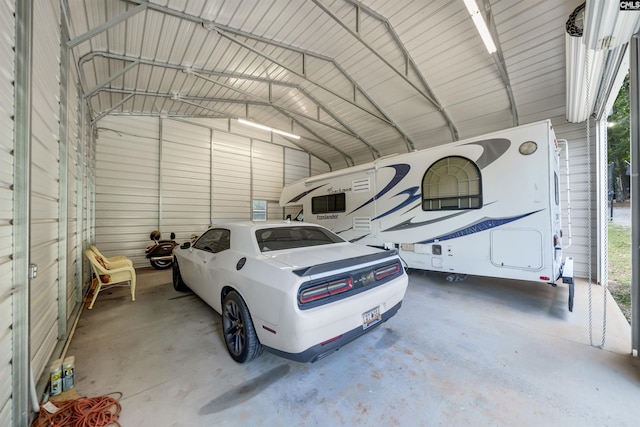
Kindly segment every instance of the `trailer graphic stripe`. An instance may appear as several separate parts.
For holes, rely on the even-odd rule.
[[[436,219],[425,221],[417,222],[415,223],[411,222],[415,217],[409,219],[389,228],[382,230],[383,232],[403,230],[413,228],[421,227],[425,225],[434,223],[442,221],[467,213],[466,211],[462,211],[454,214],[444,216]]]
[[[404,194],[408,196],[406,200],[384,213],[372,219],[377,220],[393,213],[411,204],[417,200],[421,199],[420,187],[414,186],[396,194],[394,197]]]
[[[328,184],[326,184],[326,183],[306,191],[296,196],[287,202],[287,204],[290,203],[299,201],[302,198],[308,194]]]
[[[464,215],[469,213],[469,211],[460,211],[458,212],[430,220],[417,222],[412,222],[415,216],[411,218],[397,224],[386,229],[382,230],[382,232],[396,231],[408,229],[413,228],[417,228],[421,227],[425,225],[432,224],[443,221],[453,218],[457,216]],[[409,209],[406,213],[421,206],[419,204]],[[484,203],[483,207],[493,204],[494,202]]]
[[[543,210],[543,209],[512,217],[502,218],[488,218],[475,223],[471,225],[448,234],[442,235],[428,240],[417,242],[415,243],[428,244],[438,241],[443,241],[465,236],[492,229],[518,220],[534,214]]]
[[[506,153],[511,144],[510,140],[502,138],[497,138],[493,139],[472,142],[464,145],[480,145],[483,149],[482,155],[475,161],[476,165],[481,169],[483,169]]]
[[[408,173],[411,167],[407,164],[397,164],[387,166],[395,169],[395,175],[391,180],[380,192],[364,203],[360,206],[348,213],[347,216],[358,210],[371,203],[385,194],[398,184]]]

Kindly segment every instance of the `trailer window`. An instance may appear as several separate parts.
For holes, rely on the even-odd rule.
[[[312,214],[320,214],[338,212],[345,212],[346,208],[345,197],[345,193],[340,193],[336,194],[332,194],[323,196],[312,197]]]
[[[423,177],[422,186],[422,207],[424,211],[444,210],[477,209],[482,208],[482,197],[481,178],[479,168],[471,160],[458,156],[452,156],[441,159],[430,166]]]

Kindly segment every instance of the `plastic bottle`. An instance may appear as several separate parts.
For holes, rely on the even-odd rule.
[[[62,359],[56,359],[51,363],[50,368],[50,395],[59,395],[62,391]]]
[[[75,362],[75,356],[70,356],[65,358],[62,364],[62,390],[66,391],[74,387]]]

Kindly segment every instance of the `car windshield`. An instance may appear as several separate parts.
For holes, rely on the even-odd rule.
[[[344,242],[340,237],[329,231],[321,228],[313,227],[308,227],[292,226],[290,227],[282,227],[261,229],[256,231],[256,237],[259,247],[262,252],[268,251],[289,249],[312,246],[330,244]]]

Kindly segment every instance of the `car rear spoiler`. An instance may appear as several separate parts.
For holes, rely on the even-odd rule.
[[[304,276],[309,276],[319,274],[350,267],[354,265],[373,262],[393,257],[397,255],[397,250],[394,249],[377,253],[351,258],[320,264],[293,270],[293,273],[301,277]]]

